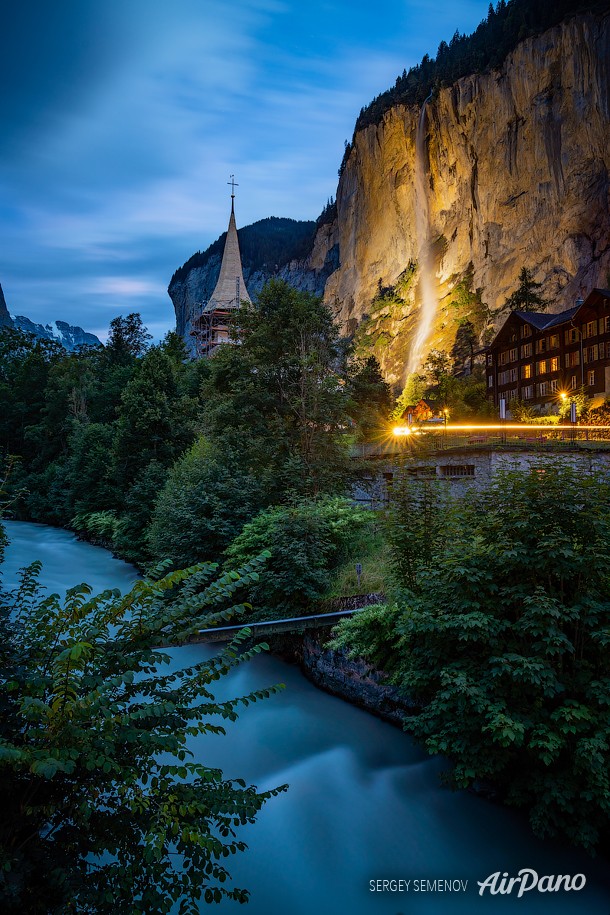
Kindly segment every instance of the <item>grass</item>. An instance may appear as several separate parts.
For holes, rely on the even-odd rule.
[[[381,532],[377,530],[362,539],[352,551],[350,557],[343,562],[333,574],[328,592],[324,595],[323,599],[328,599],[386,591],[391,574],[390,570],[387,546]],[[362,573],[359,587],[356,570],[356,563],[360,563],[362,567]]]

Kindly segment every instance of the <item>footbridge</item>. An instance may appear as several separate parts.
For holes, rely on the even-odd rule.
[[[245,622],[228,626],[218,627],[202,630],[188,640],[192,643],[197,643],[223,641],[229,641],[239,632],[245,628],[251,629],[252,637],[257,638],[285,633],[299,634],[307,629],[330,628],[367,606],[381,602],[385,599],[383,594],[377,593],[341,599],[332,603],[349,604],[346,608],[304,616],[249,623]]]

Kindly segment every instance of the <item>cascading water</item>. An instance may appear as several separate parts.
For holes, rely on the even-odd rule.
[[[417,243],[419,251],[419,283],[421,302],[416,332],[412,344],[407,367],[407,374],[416,373],[421,367],[423,352],[430,335],[434,318],[437,310],[437,302],[434,284],[432,248],[430,240],[428,193],[426,182],[426,136],[425,131],[426,107],[431,95],[423,103],[417,127],[415,150],[415,210]]]

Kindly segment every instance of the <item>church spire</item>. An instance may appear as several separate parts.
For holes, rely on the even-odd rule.
[[[218,309],[235,309],[239,307],[242,301],[251,302],[244,280],[234,210],[235,189],[236,183],[232,174],[228,183],[231,187],[231,211],[219,277],[213,292],[204,310],[204,314],[216,311]]]

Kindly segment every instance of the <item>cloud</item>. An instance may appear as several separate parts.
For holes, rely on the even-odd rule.
[[[420,0],[390,0],[384,17],[365,0],[314,0],[308,5],[272,0],[240,0],[229,9],[221,0],[132,0],[127,4],[92,4],[69,0],[51,7],[41,0],[7,10],[6,51],[0,67],[16,90],[1,97],[3,166],[0,178],[0,231],[4,240],[0,256],[0,277],[11,309],[41,322],[58,318],[97,328],[120,310],[139,308],[145,321],[159,333],[173,325],[173,311],[165,290],[173,271],[197,249],[204,249],[226,228],[229,206],[227,177],[234,172],[239,183],[237,213],[240,226],[272,214],[314,219],[330,195],[334,195],[344,139],[350,137],[359,108],[394,82],[395,76],[454,32],[458,11],[448,0],[439,0],[434,18]],[[483,16],[486,3],[470,0],[460,8]]]

